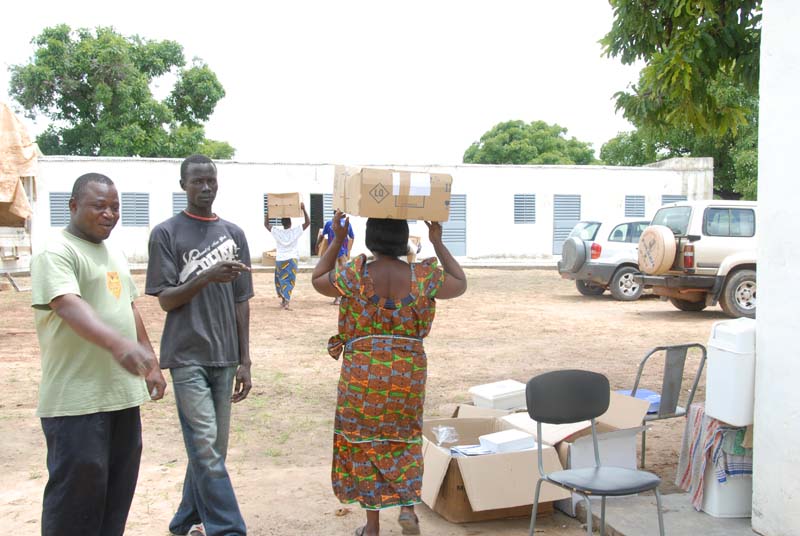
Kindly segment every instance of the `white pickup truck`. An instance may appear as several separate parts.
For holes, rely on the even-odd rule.
[[[754,318],[756,313],[756,254],[757,232],[756,223],[757,203],[752,201],[709,200],[680,202],[666,205],[657,212],[649,227],[642,233],[639,243],[639,267],[642,274],[634,276],[641,284],[651,286],[655,294],[668,298],[676,308],[686,311],[700,311],[709,306],[719,303],[724,312],[730,316]]]

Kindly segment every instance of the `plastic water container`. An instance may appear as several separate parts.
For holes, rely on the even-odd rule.
[[[469,392],[472,396],[474,405],[478,407],[509,410],[526,407],[525,384],[514,380],[504,380],[497,382],[475,386],[469,388]]]
[[[718,322],[713,325],[710,338],[708,343],[706,404],[705,413],[709,416],[734,426],[745,426],[753,424],[754,404],[755,358],[755,320],[746,318]]]

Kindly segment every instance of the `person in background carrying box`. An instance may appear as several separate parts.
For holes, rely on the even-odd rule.
[[[274,227],[270,224],[268,212],[264,217],[264,225],[274,238],[277,247],[276,256],[275,275],[274,279],[276,292],[281,301],[281,308],[288,310],[291,297],[295,284],[299,257],[298,242],[304,230],[310,226],[310,219],[303,202],[300,206],[305,220],[302,226],[293,228],[291,218],[285,217],[281,219],[282,228]]]
[[[408,223],[404,220],[371,218],[367,220],[365,241],[375,260],[368,264],[364,254],[346,263],[336,263],[337,253],[348,236],[349,220],[337,211],[332,224],[333,242],[315,268],[312,277],[314,288],[325,296],[342,296],[339,312],[339,333],[330,339],[327,351],[336,359],[342,356],[334,430],[332,480],[334,492],[342,503],[359,503],[366,511],[367,524],[355,530],[356,536],[378,536],[380,509],[401,506],[399,520],[403,534],[419,534],[419,523],[413,507],[421,501],[422,467],[422,424],[427,360],[422,341],[430,331],[435,314],[436,299],[454,298],[464,293],[467,286],[466,275],[442,242],[442,226],[438,223],[428,223],[430,240],[439,259],[431,258],[410,266],[398,257],[406,256],[408,240]]]
[[[420,237],[413,236],[409,236],[407,247],[407,253],[406,258],[408,263],[410,264],[416,261],[416,256],[420,253],[422,246]]]
[[[341,246],[339,249],[336,261],[341,262],[345,262],[349,259],[354,239],[353,229],[348,220],[347,225],[347,233]],[[334,233],[332,229],[333,220],[328,220],[325,224],[322,233],[323,238],[325,238],[327,245],[326,249],[329,248],[334,239]],[[334,299],[333,304],[339,304],[341,298],[337,295]],[[324,252],[319,255],[322,256]]]

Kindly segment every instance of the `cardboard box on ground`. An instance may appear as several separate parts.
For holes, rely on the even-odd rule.
[[[298,217],[302,217],[303,213],[300,207],[300,194],[296,192],[291,193],[267,193],[268,214],[270,218]]]
[[[520,517],[531,517],[534,488],[538,476],[537,451],[532,450],[468,457],[455,457],[450,454],[450,445],[439,447],[432,429],[437,426],[453,426],[459,434],[458,445],[479,444],[479,436],[513,428],[499,418],[509,414],[508,410],[481,408],[466,404],[461,404],[456,407],[452,418],[426,420],[423,427],[423,452],[425,467],[423,474],[422,500],[433,510],[450,522],[461,523]],[[554,500],[568,498],[570,492],[548,484],[542,486],[538,516],[552,514]],[[554,448],[549,446],[542,451],[545,471],[556,471],[562,468]]]
[[[417,172],[386,169],[351,167],[336,165],[335,170],[333,200],[333,208],[348,214],[364,217],[422,220],[444,222],[449,220],[449,212],[452,181],[452,177],[446,174]]]
[[[272,266],[276,266],[276,250],[271,250],[263,252],[262,257],[262,265],[267,267]]]

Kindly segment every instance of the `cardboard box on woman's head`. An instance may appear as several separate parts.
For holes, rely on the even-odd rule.
[[[422,220],[442,222],[448,221],[449,217],[452,177],[446,174],[371,168],[349,167],[336,165],[335,170],[333,200],[333,208],[351,215],[377,218]]]

